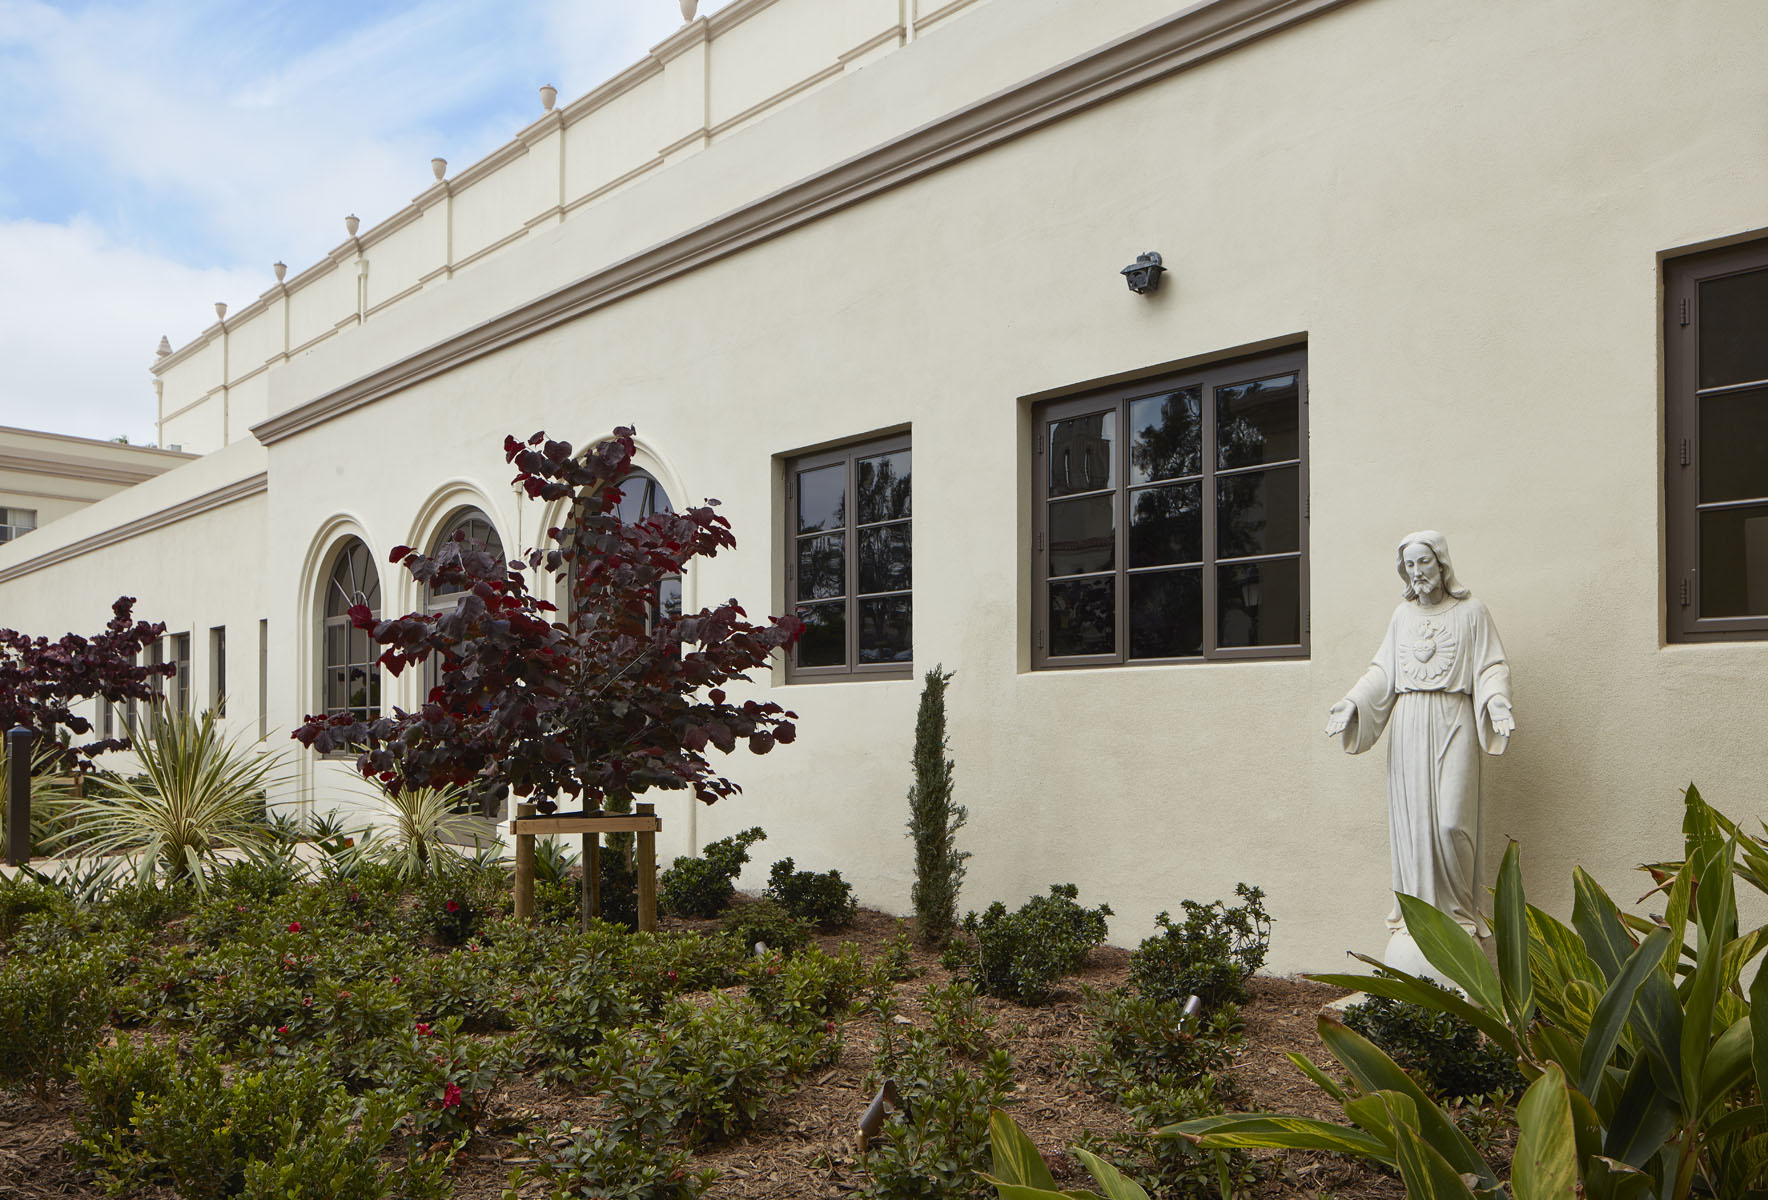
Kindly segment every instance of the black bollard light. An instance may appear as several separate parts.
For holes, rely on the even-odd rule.
[[[29,862],[31,852],[30,841],[30,761],[29,748],[35,734],[29,727],[18,726],[6,732],[8,775],[6,782],[7,800],[6,862],[11,866],[22,866]]]

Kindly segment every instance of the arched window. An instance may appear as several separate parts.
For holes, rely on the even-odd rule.
[[[673,513],[674,509],[664,488],[654,477],[642,469],[634,468],[621,483],[622,496],[615,511],[624,523],[635,523],[658,513]],[[670,576],[659,582],[657,601],[659,608],[673,616],[680,616],[682,601],[681,580],[679,576]],[[567,587],[564,607],[568,615],[574,613],[574,598]]]
[[[433,559],[451,556],[457,559],[464,548],[482,550],[496,559],[504,559],[505,552],[500,538],[488,517],[480,509],[468,508],[459,511],[444,525],[434,541],[430,554]],[[454,609],[465,592],[457,587],[440,592],[425,584],[424,605],[427,612],[444,613]],[[425,701],[439,680],[440,659],[433,655],[424,661],[421,676],[422,696]],[[457,533],[465,536],[456,540]]]
[[[460,511],[444,525],[434,542],[430,554],[432,558],[451,556],[457,559],[463,548],[480,549],[498,560],[505,556],[500,537],[488,517],[477,508],[467,508]],[[444,611],[452,607],[463,593],[459,590],[435,591],[425,585],[425,606],[431,611]],[[460,541],[456,541],[456,534],[464,534]]]
[[[322,636],[324,677],[323,697],[326,716],[346,714],[370,721],[381,714],[380,670],[375,649],[365,633],[354,628],[348,610],[357,604],[366,605],[374,616],[380,616],[380,590],[376,566],[367,545],[353,537],[338,551],[326,584]]]

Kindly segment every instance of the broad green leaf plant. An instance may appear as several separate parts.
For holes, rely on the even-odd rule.
[[[1456,996],[1388,967],[1378,976],[1320,975],[1311,978],[1452,1013],[1472,1023],[1515,1059],[1530,1084],[1516,1109],[1520,1138],[1507,1186],[1450,1119],[1387,1055],[1326,1012],[1318,1021],[1321,1039],[1350,1079],[1342,1085],[1300,1054],[1291,1061],[1343,1106],[1349,1125],[1271,1114],[1229,1114],[1183,1123],[1160,1131],[1208,1148],[1285,1147],[1334,1151],[1377,1160],[1400,1173],[1410,1196],[1470,1200],[1509,1195],[1518,1200],[1680,1200],[1695,1195],[1735,1200],[1768,1195],[1768,969],[1758,966],[1746,990],[1743,972],[1768,946],[1768,925],[1740,933],[1735,891],[1737,877],[1768,893],[1768,841],[1749,836],[1706,804],[1692,785],[1686,792],[1684,861],[1651,866],[1666,896],[1665,913],[1648,919],[1625,914],[1585,871],[1574,872],[1575,902],[1569,927],[1525,900],[1516,843],[1504,855],[1495,896],[1496,969],[1470,934],[1437,909],[1412,896],[1399,897],[1406,924],[1431,966],[1463,991]]]
[[[205,866],[212,865],[219,848],[257,845],[269,835],[263,814],[266,791],[283,781],[284,755],[260,752],[224,734],[211,711],[198,714],[158,702],[150,706],[132,747],[139,761],[139,774],[117,777],[109,786],[110,795],[75,801],[70,807],[74,852],[83,855],[137,854],[136,872],[144,882],[162,871],[169,882],[190,879],[201,891],[206,885]]]

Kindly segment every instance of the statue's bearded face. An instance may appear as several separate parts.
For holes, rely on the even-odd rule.
[[[1440,562],[1429,546],[1422,543],[1412,543],[1404,549],[1401,562],[1408,583],[1421,603],[1431,604],[1442,598],[1442,571]]]

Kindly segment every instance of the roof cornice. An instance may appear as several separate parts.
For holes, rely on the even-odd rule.
[[[1195,6],[981,100],[591,274],[251,427],[266,446],[716,261],[1347,4],[1355,0],[1216,0]]]

